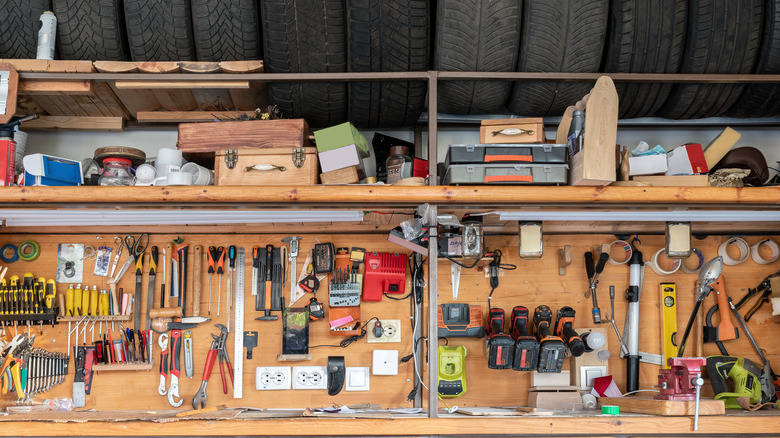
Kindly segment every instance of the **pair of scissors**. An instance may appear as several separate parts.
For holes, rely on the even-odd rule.
[[[142,233],[137,240],[134,235],[129,235],[125,236],[124,241],[125,245],[128,249],[129,256],[127,261],[120,270],[116,277],[112,281],[112,283],[117,284],[130,265],[137,261],[145,251],[149,243],[149,237],[148,233]]]

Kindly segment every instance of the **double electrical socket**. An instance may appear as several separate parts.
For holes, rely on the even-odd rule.
[[[292,389],[315,389],[319,390],[323,389],[327,389],[327,371],[325,366],[294,366],[292,370]]]
[[[394,343],[401,342],[401,320],[397,319],[388,319],[386,320],[379,320],[382,326],[383,331],[382,336],[378,337],[374,336],[374,328],[373,324],[366,328],[368,333],[366,339],[368,343]]]
[[[256,367],[256,390],[285,390],[291,388],[291,369],[289,366],[285,367]]]

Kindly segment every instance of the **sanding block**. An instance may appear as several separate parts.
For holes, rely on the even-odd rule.
[[[704,150],[704,155],[708,168],[712,169],[741,138],[741,134],[730,127],[726,127]]]

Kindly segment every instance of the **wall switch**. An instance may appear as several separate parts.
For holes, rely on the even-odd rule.
[[[370,378],[369,367],[346,367],[346,376],[345,391],[368,391],[370,386]]]
[[[398,350],[373,350],[372,373],[374,375],[398,375]]]

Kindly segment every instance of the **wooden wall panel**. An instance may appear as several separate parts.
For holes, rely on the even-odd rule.
[[[572,306],[576,311],[576,327],[592,327],[591,300],[583,295],[588,287],[584,263],[584,253],[597,245],[614,241],[616,237],[608,235],[556,235],[544,237],[544,256],[539,260],[518,260],[518,236],[486,236],[484,245],[490,250],[500,248],[503,253],[502,263],[517,264],[516,271],[503,271],[499,285],[493,295],[492,306],[504,308],[508,319],[515,305],[528,306],[531,316],[536,305],[547,304],[554,312],[562,306]],[[466,346],[468,353],[466,361],[467,393],[459,398],[444,400],[451,406],[505,406],[526,405],[531,372],[488,369],[483,352],[483,339],[451,338],[449,344]],[[697,276],[680,272],[667,276],[658,276],[647,266],[640,305],[640,351],[661,354],[660,297],[659,283],[672,281],[677,284],[678,308],[678,331],[682,333],[693,306]],[[619,358],[619,342],[609,322],[609,284],[616,287],[615,319],[622,332],[626,310],[625,292],[629,281],[628,265],[612,265],[608,263],[600,279],[597,291],[599,306],[609,334],[608,341],[612,355],[609,361],[610,370],[621,390],[626,391],[626,361]],[[751,288],[756,286],[768,275],[780,269],[780,261],[767,265],[759,265],[749,259],[738,266],[726,266],[724,272],[728,294],[736,303]],[[780,345],[775,338],[780,325],[772,321],[770,305],[765,304],[747,324],[771,362],[780,363]],[[490,288],[484,270],[462,269],[458,301],[481,305],[487,314],[487,298]],[[439,260],[438,303],[452,302],[450,262]],[[740,339],[723,343],[730,354],[744,356],[760,364],[760,360],[740,328]],[[664,243],[664,236],[641,236],[640,248],[646,262]],[[694,240],[693,245],[703,251],[706,260],[716,256],[718,247],[727,237],[710,237],[704,240]],[[656,384],[658,366],[642,362],[640,370],[640,389],[649,389]],[[567,244],[572,246],[573,261],[564,276],[558,276],[557,250]],[[704,354],[710,355],[719,353],[715,344],[704,344]],[[716,303],[713,292],[702,305],[705,312]],[[746,237],[749,244],[757,243],[762,237]],[[702,394],[712,396],[711,387],[707,384]],[[693,345],[690,341],[686,351],[692,356]],[[752,302],[740,311],[744,316]],[[563,369],[570,368],[568,358]]]
[[[244,399],[232,399],[232,384],[226,396],[222,392],[218,363],[214,368],[208,388],[208,406],[251,406],[265,408],[297,408],[329,406],[333,404],[374,403],[386,408],[412,406],[405,400],[412,387],[413,363],[400,364],[398,376],[371,376],[369,392],[342,392],[333,398],[323,390],[255,391],[255,366],[326,365],[328,355],[345,355],[347,366],[371,366],[373,349],[399,349],[399,358],[411,353],[411,330],[409,322],[409,302],[385,299],[376,303],[363,303],[362,308],[363,322],[374,316],[386,319],[400,319],[402,323],[402,343],[384,344],[368,344],[364,338],[343,349],[329,347],[312,349],[313,360],[302,362],[277,362],[276,357],[281,351],[282,321],[254,321],[260,312],[254,312],[254,299],[251,295],[251,246],[271,244],[281,247],[283,235],[211,235],[197,234],[183,236],[190,246],[189,281],[188,290],[192,291],[193,245],[204,244],[204,252],[209,245],[233,245],[246,247],[245,330],[259,331],[259,341],[252,360],[244,360]],[[92,393],[86,398],[86,408],[105,410],[140,410],[171,409],[166,397],[157,395],[160,352],[155,336],[153,371],[135,372],[99,372],[94,376]],[[0,245],[11,243],[17,245],[30,238],[40,243],[42,250],[40,258],[33,262],[20,261],[10,264],[6,279],[11,275],[22,276],[26,270],[51,279],[56,273],[57,243],[80,243],[94,245],[113,244],[113,234],[107,231],[96,238],[96,234],[0,235]],[[222,307],[219,318],[216,314],[218,278],[215,274],[212,283],[212,321],[192,330],[195,346],[193,379],[185,378],[183,368],[179,391],[184,400],[181,410],[191,409],[191,401],[200,386],[206,354],[211,342],[210,333],[219,333],[213,323],[225,323],[226,277],[222,278]],[[386,241],[383,236],[331,235],[317,234],[320,242],[332,242],[337,246],[359,246],[371,251],[397,251],[401,248]],[[45,327],[42,336],[38,328],[34,328],[35,345],[51,351],[67,351],[67,323],[61,323],[54,328]],[[327,321],[317,321],[310,324],[310,345],[336,344],[343,338],[329,335]],[[83,284],[107,288],[106,278],[93,276],[94,261],[85,259]],[[73,367],[65,383],[43,395],[47,398],[72,395],[73,371]],[[314,244],[314,235],[295,233],[303,237],[300,246],[301,255],[298,259],[298,274],[303,268],[306,253]],[[201,300],[201,316],[207,316],[208,289],[207,263],[204,253],[203,293]],[[160,248],[160,264],[165,244],[175,238],[176,234],[154,234],[150,243]],[[121,278],[119,286],[130,292],[135,290],[134,266]],[[327,285],[323,284],[317,296],[321,302],[327,303]],[[229,357],[233,359],[234,333],[230,333],[227,345]],[[144,264],[143,301],[145,308],[148,265]],[[158,306],[162,270],[159,266],[155,302]],[[15,397],[8,395],[0,397],[3,406],[15,403]],[[59,294],[65,294],[68,284],[57,284]],[[298,301],[297,306],[308,304],[310,294]],[[125,249],[117,271],[128,257]],[[289,282],[283,289],[285,297],[289,297]],[[87,343],[91,342],[91,332],[87,332]],[[235,325],[231,314],[231,331]]]

